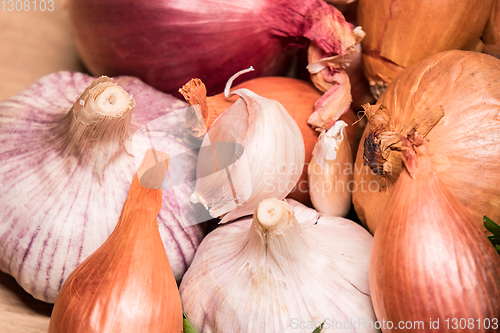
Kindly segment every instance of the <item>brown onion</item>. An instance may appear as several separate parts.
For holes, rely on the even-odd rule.
[[[405,152],[407,170],[402,171],[390,199],[391,204],[375,235],[370,261],[370,289],[377,319],[382,325],[383,332],[498,332],[500,312],[500,258],[491,244],[463,206],[439,179],[438,173],[434,171],[431,158],[425,154],[425,147],[411,148]]]
[[[394,80],[375,105],[366,107],[367,125],[356,156],[354,180],[358,185],[353,195],[354,206],[361,221],[374,233],[385,210],[395,183],[402,169],[401,156],[401,136],[406,137],[414,130],[429,140],[428,148],[430,157],[441,180],[472,214],[475,221],[482,226],[482,216],[486,214],[494,220],[500,220],[500,190],[499,186],[500,150],[500,91],[498,87],[500,80],[500,60],[481,53],[454,50],[436,54],[410,67]]]
[[[215,0],[183,0],[146,2],[135,0],[70,0],[68,4],[71,26],[77,48],[84,63],[93,74],[122,75],[135,76],[162,91],[177,94],[177,90],[191,78],[198,77],[206,83],[211,95],[222,91],[228,78],[240,69],[254,66],[256,70],[249,77],[285,74],[290,58],[297,46],[307,39],[317,42],[326,53],[343,54],[356,43],[352,27],[337,9],[321,0],[292,1],[256,0],[247,1]]]
[[[162,206],[162,192],[161,187],[167,172],[170,156],[158,150],[152,149],[147,151],[143,160],[133,180],[119,219],[114,230],[102,245],[73,270],[63,285],[56,299],[50,322],[49,333],[70,332],[74,333],[141,332],[163,332],[182,333],[182,305],[176,282],[160,236],[157,218]]]
[[[358,6],[358,23],[362,26],[367,36],[362,40],[364,69],[373,91],[377,99],[386,85],[390,83],[402,69],[437,52],[455,49],[481,51],[483,47],[480,37],[486,25],[494,4],[495,0],[475,0],[471,1],[451,0],[430,1],[426,0],[401,1],[385,0],[377,1],[360,0]]]

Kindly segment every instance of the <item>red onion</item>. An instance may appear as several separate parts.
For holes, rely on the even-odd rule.
[[[328,54],[342,54],[356,44],[353,28],[337,9],[321,0],[284,1],[260,0],[235,1],[225,0],[160,1],[148,2],[132,0],[72,0],[68,1],[71,26],[78,52],[91,73],[95,75],[130,75],[138,77],[160,90],[178,95],[177,89],[194,77],[200,78],[209,88],[208,94],[212,95],[222,91],[228,78],[243,68],[254,66],[253,77],[285,74],[287,64],[297,45],[304,41],[301,37],[313,40]]]

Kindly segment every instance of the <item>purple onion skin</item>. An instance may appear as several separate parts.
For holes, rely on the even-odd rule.
[[[159,90],[179,96],[178,89],[192,78],[200,78],[207,86],[208,94],[213,95],[222,91],[227,80],[239,70],[253,66],[255,71],[246,75],[244,81],[259,76],[282,75],[286,73],[292,56],[305,41],[301,36],[316,40],[321,44],[332,43],[326,30],[313,27],[317,18],[323,15],[334,15],[335,19],[344,22],[343,16],[322,0],[249,0],[245,1],[221,0],[210,1],[206,0],[145,1],[131,0],[68,0],[71,27],[77,49],[85,65],[93,75],[127,75],[136,76]],[[317,15],[318,11],[326,14]]]

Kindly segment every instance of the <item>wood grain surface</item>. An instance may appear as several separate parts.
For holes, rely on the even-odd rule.
[[[25,0],[21,10],[11,10],[11,6],[19,5],[22,1],[5,1],[5,9],[0,2],[0,102],[20,92],[43,76],[60,70],[83,71],[83,66],[80,61],[74,46],[70,33],[65,0],[52,0],[53,4],[53,10],[40,11],[40,1],[29,1],[29,6],[24,8]],[[39,6],[35,12],[35,2]]]
[[[0,272],[0,333],[39,333],[48,331],[50,315],[53,307],[53,305],[35,299],[23,290],[11,276]]]

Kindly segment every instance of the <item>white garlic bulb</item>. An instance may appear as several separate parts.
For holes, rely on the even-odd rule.
[[[230,86],[235,78],[253,68],[235,74],[228,82],[225,92],[226,97],[239,94],[239,99],[216,119],[203,140],[202,147],[212,146],[212,149],[202,149],[197,159],[197,181],[191,201],[202,203],[213,217],[223,216],[222,223],[253,213],[255,208],[262,199],[273,197],[283,200],[295,186],[299,179],[303,169],[305,154],[304,141],[299,127],[283,106],[279,102],[262,97],[247,89],[239,89],[229,93]]]
[[[327,131],[321,133],[313,151],[313,156],[308,166],[308,171],[309,191],[313,205],[319,212],[329,215],[338,216],[346,216],[351,208],[351,199],[355,184],[353,181],[353,162],[352,155],[345,129],[347,125],[344,121],[339,120]]]
[[[71,271],[104,242],[115,227],[133,177],[137,170],[134,161],[131,136],[141,127],[166,114],[176,117],[174,110],[184,108],[186,104],[169,95],[157,91],[136,78],[120,77],[113,80],[104,77],[97,80],[81,73],[59,72],[44,77],[20,94],[0,103],[0,182],[2,189],[0,202],[0,269],[13,276],[22,287],[36,298],[48,302],[54,302],[60,288]],[[201,224],[185,228],[180,219],[182,203],[176,200],[173,188],[163,192],[164,205],[158,217],[160,231],[174,274],[179,281],[194,256],[195,251],[204,234]],[[189,136],[186,130],[186,137],[163,138],[170,150],[186,148]],[[194,179],[196,156],[194,152],[185,166],[186,180]],[[132,112],[134,102],[129,93],[133,95],[137,105]],[[191,193],[194,187],[189,184]]]
[[[373,325],[376,321],[370,297],[368,277],[369,258],[373,237],[364,228],[353,222],[339,217],[323,216],[297,202],[289,200],[290,205],[273,197],[262,201],[256,209],[253,217],[240,220],[219,227],[205,237],[181,283],[180,290],[183,307],[188,319],[199,333],[252,333],[256,332],[277,333],[287,332],[310,333],[323,322],[322,333],[337,332],[336,325],[363,320],[366,326],[343,327],[342,332],[377,332]]]

